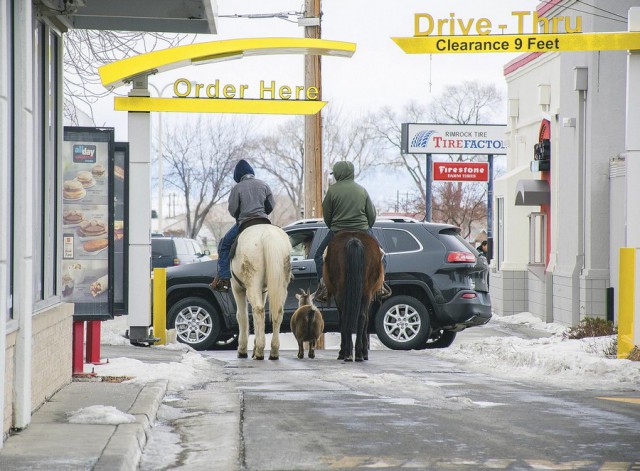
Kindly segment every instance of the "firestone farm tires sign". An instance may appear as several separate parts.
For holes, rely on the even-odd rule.
[[[402,152],[406,154],[451,154],[474,155],[503,155],[507,153],[507,143],[505,136],[507,125],[461,125],[402,123]]]
[[[485,162],[434,162],[433,167],[433,181],[451,181],[474,182],[487,182],[489,179],[489,164]]]

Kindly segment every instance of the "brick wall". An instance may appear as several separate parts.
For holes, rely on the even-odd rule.
[[[32,410],[36,409],[62,387],[71,381],[72,373],[72,325],[73,305],[64,303],[35,315],[33,321],[32,374]]]

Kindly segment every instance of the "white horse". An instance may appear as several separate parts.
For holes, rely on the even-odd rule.
[[[283,317],[283,309],[291,276],[290,252],[291,245],[287,234],[277,226],[264,224],[248,227],[239,235],[236,250],[231,265],[232,276],[231,285],[237,308],[237,318],[239,326],[238,351],[238,358],[247,358],[249,328],[248,307],[247,301],[251,303],[255,338],[252,358],[260,360],[264,360],[265,336],[265,307],[267,295],[269,299],[269,309],[273,330],[269,360],[278,360],[280,347],[279,332]]]

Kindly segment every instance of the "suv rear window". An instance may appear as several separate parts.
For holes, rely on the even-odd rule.
[[[453,252],[468,252],[475,253],[475,251],[471,245],[464,239],[463,239],[455,229],[446,229],[439,232],[439,238],[448,251]]]
[[[414,236],[407,231],[395,229],[385,229],[383,231],[386,243],[385,252],[390,253],[413,252],[421,250],[421,246]]]
[[[152,257],[174,257],[173,246],[173,241],[170,239],[152,239]]]

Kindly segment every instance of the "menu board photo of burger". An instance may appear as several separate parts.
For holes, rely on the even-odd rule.
[[[114,130],[106,128],[85,128],[65,127],[62,160],[62,201],[63,251],[62,284],[61,290],[64,301],[75,303],[75,317],[90,320],[111,318],[112,302],[109,295],[109,281],[111,274],[110,260],[113,258],[110,237],[109,225],[114,215],[110,214],[111,185],[109,169],[113,161]]]

